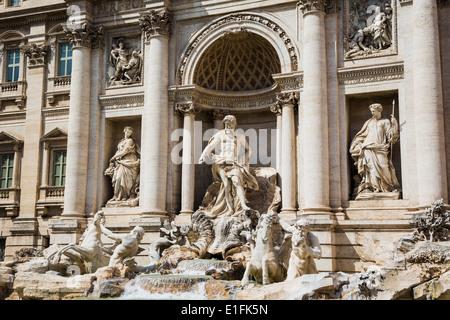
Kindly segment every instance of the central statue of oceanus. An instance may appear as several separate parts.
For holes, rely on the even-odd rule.
[[[251,208],[247,204],[245,193],[247,189],[258,190],[259,187],[256,179],[249,171],[249,167],[248,158],[251,152],[245,136],[235,131],[237,122],[235,117],[231,115],[227,115],[223,121],[225,129],[221,130],[212,137],[203,152],[199,160],[200,163],[204,163],[207,156],[213,159],[212,170],[213,176],[216,181],[222,182],[214,205],[212,211],[208,213],[208,217],[227,216],[236,216]],[[243,147],[245,151],[244,157],[239,157],[239,153]],[[215,149],[219,152],[216,154],[212,153]]]

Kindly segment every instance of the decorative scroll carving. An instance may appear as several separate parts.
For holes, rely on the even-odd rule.
[[[396,15],[396,1],[374,0],[347,0],[344,2],[345,50],[345,59],[349,60],[353,59],[370,58],[380,56],[391,55],[397,53],[397,38]]]
[[[102,26],[94,26],[87,22],[75,25],[69,27],[65,25],[63,25],[64,30],[71,43],[76,47],[80,46],[85,47],[91,48],[97,45],[103,41],[104,30]]]
[[[324,12],[327,7],[327,0],[300,0],[298,4],[300,10],[305,14],[316,11],[320,11]]]
[[[29,67],[40,66],[45,66],[47,60],[48,48],[47,44],[45,43],[38,44],[34,43],[26,45],[21,45],[20,48],[23,53],[28,57],[28,65]]]
[[[167,38],[170,34],[170,30],[172,23],[173,15],[165,9],[162,11],[156,12],[158,11],[153,10],[148,14],[143,14],[139,19],[139,24],[142,30],[145,34],[145,38],[147,41],[151,37],[156,35],[167,36]]]
[[[184,103],[182,104],[176,104],[175,109],[175,110],[178,114],[183,115],[195,114],[201,111],[201,109],[194,104],[192,103]]]
[[[281,106],[286,105],[292,105],[296,106],[298,102],[299,98],[299,93],[297,92],[290,92],[288,93],[283,93],[277,94],[277,98],[278,102]]]

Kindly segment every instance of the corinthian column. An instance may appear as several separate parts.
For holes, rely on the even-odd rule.
[[[183,145],[182,168],[181,204],[181,214],[190,214],[194,213],[195,168],[194,147],[194,135],[195,115],[199,110],[195,107],[193,103],[188,103],[186,104],[180,104],[176,105],[176,111],[184,117],[183,136]]]
[[[300,0],[299,7],[303,13],[304,24],[303,31],[303,52],[304,86],[301,102],[303,117],[301,125],[303,131],[301,154],[304,165],[302,169],[305,188],[302,189],[304,202],[302,210],[304,214],[315,215],[330,212],[329,203],[329,170],[328,125],[327,82],[325,27],[324,21],[326,4],[326,0]]]
[[[416,141],[418,196],[420,206],[429,206],[431,202],[443,198],[447,202],[448,200],[444,134],[442,84],[441,79],[440,42],[438,26],[438,14],[436,1],[422,0],[414,0],[413,5],[414,33],[414,112],[415,121]]]
[[[144,90],[145,94],[144,101],[144,110],[142,116],[142,127],[145,131],[142,137],[141,150],[140,195],[140,206],[143,214],[166,214],[167,177],[169,112],[168,101],[169,38],[172,16],[167,10],[153,11],[140,16],[140,25],[145,35]]]
[[[280,174],[281,180],[282,204],[281,212],[284,214],[296,214],[296,183],[295,185],[296,177],[296,152],[294,116],[294,110],[297,104],[297,99],[294,93],[285,93],[277,95],[278,104],[281,108],[281,170]]]
[[[91,48],[95,41],[99,41],[103,35],[103,29],[85,22],[65,30],[68,37],[73,45],[72,54],[72,67],[68,131],[66,178],[63,217],[85,217],[85,211],[86,189],[88,165],[88,155],[87,151],[89,144],[90,95],[91,52]]]

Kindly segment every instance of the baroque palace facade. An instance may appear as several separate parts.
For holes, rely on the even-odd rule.
[[[379,263],[389,259],[385,252],[400,235],[411,232],[410,219],[441,198],[448,204],[450,162],[450,41],[450,2],[440,0],[124,0],[0,0],[0,235],[1,260],[13,259],[17,250],[28,247],[43,249],[53,244],[60,245],[77,242],[96,211],[103,210],[108,229],[124,233],[139,225],[145,229],[144,247],[159,236],[159,230],[167,218],[183,225],[199,207],[213,178],[210,165],[197,162],[209,138],[208,129],[222,129],[223,115],[235,115],[239,127],[249,135],[257,133],[251,167],[271,167],[277,169],[282,198],[279,214],[290,222],[301,216],[308,219],[323,248],[322,259],[317,262],[319,271],[358,272],[364,263]],[[361,146],[354,146],[355,140],[371,135],[371,104],[382,104],[385,123],[377,125],[378,135],[387,125],[389,141],[380,164],[382,173],[376,177],[364,176],[363,168],[374,164],[361,156]],[[379,190],[365,190],[372,178],[381,180]],[[384,190],[384,179],[390,180],[395,187]]]

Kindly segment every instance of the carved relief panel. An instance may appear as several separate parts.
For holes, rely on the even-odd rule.
[[[396,1],[384,0],[344,0],[344,33],[345,59],[348,60],[360,59],[397,54],[397,46]]]
[[[137,34],[114,34],[109,40],[106,53],[107,57],[107,73],[106,77],[107,87],[112,87],[137,84],[142,84],[143,68],[143,52],[141,42],[141,33]]]

